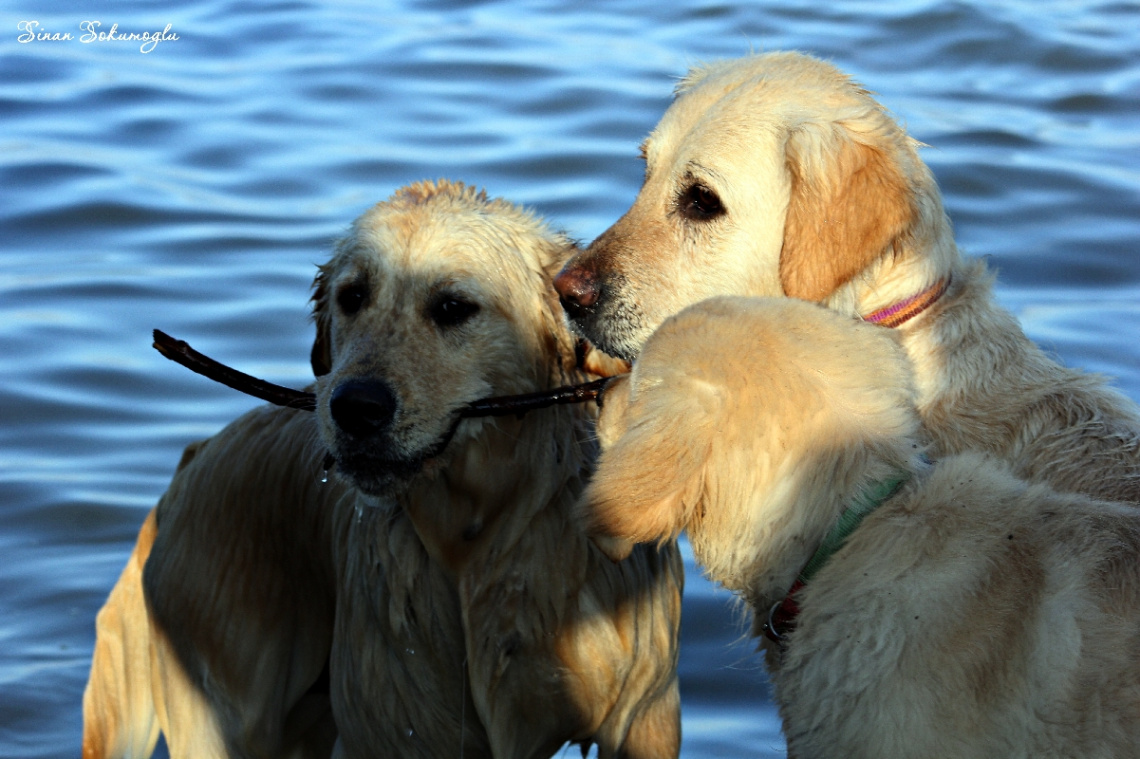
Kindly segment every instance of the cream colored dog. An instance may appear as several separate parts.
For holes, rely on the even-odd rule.
[[[793,589],[778,611],[789,617],[780,654],[770,668],[791,757],[810,758],[1049,757],[1132,757],[1140,742],[1140,518],[1133,505],[1099,501],[1022,481],[994,458],[970,452],[928,463],[906,357],[892,332],[792,299],[717,298],[670,317],[646,344],[630,376],[608,386],[598,431],[604,453],[583,502],[603,545],[618,559],[637,541],[662,541],[686,529],[696,557],[711,577],[737,592],[761,619]]]
[[[140,535],[137,551],[99,618],[99,637],[85,701],[85,756],[147,755],[161,727],[174,756],[327,756],[337,738],[340,757],[546,757],[566,742],[596,743],[601,757],[674,757],[679,752],[680,730],[676,667],[682,569],[676,548],[644,550],[615,566],[590,543],[573,512],[595,452],[589,408],[564,406],[533,412],[524,418],[460,419],[459,410],[473,399],[548,389],[584,379],[549,279],[573,249],[568,241],[516,207],[455,183],[410,185],[359,218],[318,277],[315,305],[318,336],[313,352],[318,414],[259,408],[202,445],[192,446],[165,497]],[[326,450],[338,462],[329,483],[319,483]]]
[[[555,284],[578,329],[606,352],[632,359],[655,328],[669,315],[713,295],[787,296],[811,301],[897,329],[916,376],[919,411],[938,451],[986,450],[1011,463],[1019,475],[1052,483],[1059,489],[1119,500],[1140,500],[1140,417],[1134,404],[1104,386],[1100,379],[1058,366],[1026,338],[1013,317],[996,304],[984,263],[961,258],[934,179],[918,156],[917,145],[865,91],[831,65],[798,53],[772,53],[695,68],[678,86],[676,99],[643,145],[647,178],[629,211],[560,273]]]

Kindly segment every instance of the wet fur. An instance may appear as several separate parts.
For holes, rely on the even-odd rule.
[[[686,306],[716,295],[786,296],[817,302],[849,315],[865,315],[904,300],[949,277],[951,287],[933,308],[897,329],[917,379],[917,405],[938,452],[986,451],[1008,462],[1019,476],[1046,481],[1059,489],[1116,500],[1140,501],[1140,416],[1134,403],[1107,387],[1101,378],[1060,366],[1026,338],[1015,319],[995,302],[986,264],[961,257],[935,181],[917,153],[919,146],[866,91],[830,64],[796,53],[770,53],[696,67],[677,87],[676,99],[642,147],[647,161],[645,182],[629,211],[564,269],[597,284],[599,299],[576,320],[576,328],[607,352],[633,359],[656,327]],[[699,184],[717,196],[724,212],[706,220],[685,213],[686,194]]]
[[[800,613],[783,649],[770,651],[769,666],[791,756],[806,759],[830,757],[1132,757],[1140,739],[1140,521],[1135,505],[1100,501],[1024,481],[994,456],[970,452],[928,462],[906,356],[895,333],[795,299],[718,298],[669,318],[647,343],[629,378],[610,384],[598,428],[604,451],[583,507],[602,545],[618,558],[635,542],[667,540],[686,530],[696,557],[711,577],[737,592],[760,620],[782,598],[843,508],[869,486],[907,472],[909,481],[862,522],[846,543],[797,595]]]
[[[320,684],[331,644],[336,579],[332,550],[338,501],[351,491],[336,479],[321,484],[323,449],[312,413],[265,406],[241,416],[212,438],[189,445],[167,490],[143,526],[131,558],[97,618],[95,651],[84,699],[83,757],[149,757],[161,730],[172,757],[271,756],[328,757],[335,739],[327,684]]]
[[[456,421],[455,410],[475,398],[548,388],[585,378],[574,368],[575,346],[548,283],[573,246],[517,207],[453,182],[410,185],[359,218],[318,277],[313,307],[319,333],[312,354],[321,408],[316,415],[268,407],[246,414],[210,440],[190,446],[170,488],[144,527],[132,558],[99,617],[96,650],[84,703],[84,757],[149,755],[161,727],[174,756],[328,756],[339,733],[338,756],[543,757],[567,741],[596,742],[602,757],[674,757],[680,746],[676,667],[682,574],[676,548],[642,550],[632,560],[615,565],[592,546],[572,510],[595,456],[590,411],[586,406],[553,408],[518,418]],[[383,451],[361,449],[339,434],[328,415],[328,395],[347,378],[381,378],[397,392],[401,418]],[[442,287],[479,301],[478,317],[454,330],[442,330],[426,318],[425,304]],[[338,311],[336,293],[348,281],[367,284],[366,304],[350,318]],[[319,483],[326,449],[342,462],[328,483]],[[588,365],[614,364],[595,355]]]
[[[679,748],[679,701],[675,671],[682,571],[675,548],[645,550],[617,567],[593,547],[575,520],[574,504],[592,463],[592,431],[586,407],[558,407],[524,417],[466,420],[451,432],[459,408],[481,397],[529,392],[585,379],[573,370],[574,346],[548,281],[570,252],[570,244],[515,207],[454,185],[419,185],[394,197],[359,219],[321,275],[315,302],[319,333],[315,354],[332,358],[316,387],[321,434],[339,463],[363,455],[329,417],[329,399],[345,381],[380,378],[392,385],[400,404],[384,449],[398,472],[416,469],[421,474],[390,486],[369,471],[348,474],[365,482],[338,561],[341,577],[331,667],[334,706],[345,756],[440,756],[464,746],[464,756],[547,757],[566,741],[597,742],[601,756],[675,756]],[[440,328],[425,317],[425,307],[443,290],[480,306],[477,315],[456,327]],[[351,316],[335,308],[339,288],[368,281],[367,306]],[[439,440],[454,435],[442,455],[432,456]]]

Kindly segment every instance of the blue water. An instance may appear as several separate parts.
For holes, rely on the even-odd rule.
[[[539,2],[263,2],[99,3],[14,1],[0,11],[0,644],[0,756],[59,757],[78,755],[81,695],[92,649],[94,616],[121,569],[146,511],[163,490],[185,443],[213,433],[253,402],[171,365],[149,348],[151,328],[159,327],[262,377],[299,387],[309,379],[307,301],[314,265],[326,258],[330,241],[364,208],[410,180],[446,176],[465,180],[536,208],[585,241],[599,234],[626,209],[641,183],[637,146],[669,103],[673,80],[695,61],[791,47],[829,58],[870,86],[925,144],[963,247],[1001,270],[999,296],[1062,361],[1114,376],[1125,393],[1140,399],[1140,9],[1135,3],[1023,0],[1012,2],[646,2]],[[686,757],[781,756],[782,743],[758,658],[726,596],[703,581],[690,563],[682,663]],[[137,43],[80,41],[86,19],[127,32],[160,31],[168,24],[177,36],[142,54]],[[72,33],[73,40],[19,43],[18,23],[31,19],[43,33]]]

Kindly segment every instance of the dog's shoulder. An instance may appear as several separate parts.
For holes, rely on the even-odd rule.
[[[996,755],[994,740],[1026,745],[1043,737],[1038,733],[1013,736],[1003,731],[1039,724],[1041,715],[1081,715],[1078,692],[1091,696],[1093,679],[1122,676],[1126,680],[1140,671],[1140,658],[1128,642],[1140,627],[1140,524],[1129,505],[1100,501],[1016,478],[1004,463],[979,453],[944,457],[870,516],[802,592],[800,616],[776,678],[781,703],[803,734],[795,737],[802,747],[814,729],[845,745],[879,745],[879,755],[891,755],[891,736],[865,736],[863,726],[891,720],[914,745],[929,745],[929,755],[943,755],[959,741],[965,754]],[[956,723],[975,725],[971,733],[958,735],[946,726]],[[1035,693],[1036,716],[1025,713],[1027,692]],[[797,704],[811,704],[811,715]]]

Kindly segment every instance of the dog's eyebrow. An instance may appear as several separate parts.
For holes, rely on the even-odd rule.
[[[685,166],[684,180],[701,181],[704,177],[713,180],[717,183],[723,183],[723,178],[720,173],[695,161],[688,161]]]

